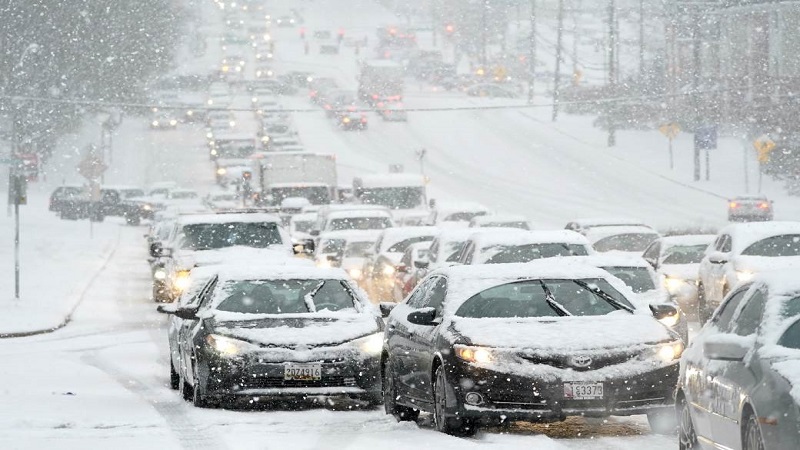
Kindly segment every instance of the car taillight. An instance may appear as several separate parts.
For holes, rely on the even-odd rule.
[[[763,202],[759,204],[759,208],[764,209],[768,209],[770,204]]]
[[[730,208],[737,208],[739,205],[735,202],[730,202],[729,205]]]

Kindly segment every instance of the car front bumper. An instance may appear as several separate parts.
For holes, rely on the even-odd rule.
[[[474,419],[484,423],[497,423],[516,420],[540,422],[559,421],[571,416],[599,417],[635,415],[674,409],[674,395],[679,373],[679,365],[676,363],[647,372],[596,380],[603,383],[604,398],[592,400],[577,400],[565,398],[565,382],[575,381],[565,377],[560,379],[515,375],[471,366],[465,363],[457,363],[447,370],[447,377],[457,402],[448,405],[447,415]],[[479,404],[467,404],[466,397],[468,393],[478,393],[484,401]],[[581,372],[581,380],[585,379],[588,372]]]

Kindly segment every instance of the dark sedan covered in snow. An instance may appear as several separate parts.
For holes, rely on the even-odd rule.
[[[540,422],[563,420],[568,416],[604,417],[646,414],[656,432],[675,432],[674,393],[678,375],[678,360],[684,347],[680,338],[655,319],[650,311],[636,310],[628,299],[634,294],[623,284],[603,270],[573,262],[550,259],[526,264],[508,264],[449,267],[429,274],[401,305],[381,304],[382,309],[389,314],[382,361],[385,410],[401,420],[412,420],[422,411],[433,413],[435,427],[444,433],[470,435],[482,424],[520,420]]]
[[[200,407],[211,407],[229,404],[238,399],[264,401],[276,398],[305,399],[320,397],[343,397],[374,403],[381,403],[379,361],[383,340],[383,323],[377,312],[340,269],[277,265],[251,268],[223,267],[200,288],[194,297],[175,308],[162,307],[158,310],[176,316],[170,332],[172,386],[180,389],[184,397]]]

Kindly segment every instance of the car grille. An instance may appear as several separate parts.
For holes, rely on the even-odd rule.
[[[330,387],[357,387],[355,378],[351,377],[333,376],[323,376],[323,380],[285,380],[281,377],[261,377],[252,379],[248,379],[242,387],[244,389],[275,388],[307,388]]]
[[[565,355],[547,356],[532,354],[520,354],[520,358],[533,363],[547,365],[561,369],[572,369],[576,371],[584,371],[595,370],[600,368],[624,363],[638,356],[636,353],[615,353],[617,354],[597,355],[591,355],[592,362],[587,366],[583,367],[574,364],[569,356]]]

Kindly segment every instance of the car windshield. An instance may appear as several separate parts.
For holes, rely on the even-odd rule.
[[[447,242],[443,245],[444,249],[440,254],[447,257],[443,260],[446,262],[458,262],[461,251],[466,241],[451,241]]]
[[[643,252],[649,244],[653,242],[658,236],[654,234],[646,233],[626,233],[607,237],[594,242],[594,249],[601,252],[613,251],[634,252]]]
[[[800,320],[797,320],[786,330],[779,340],[778,344],[785,347],[795,349],[800,349]]]
[[[366,257],[368,252],[373,248],[375,242],[368,241],[364,242],[348,242],[345,249],[345,257]]]
[[[402,187],[400,188],[377,188],[361,189],[358,194],[358,198],[365,204],[383,205],[391,209],[411,209],[422,206],[424,201],[424,188],[420,187]]]
[[[169,195],[171,199],[194,199],[198,197],[198,195],[196,192],[184,191],[186,192],[176,191],[172,191]]]
[[[657,289],[656,285],[647,268],[643,267],[625,267],[613,266],[611,267],[601,267],[605,270],[618,278],[636,293],[641,293]]]
[[[481,227],[504,228],[509,228],[529,230],[530,229],[529,225],[525,222],[485,222],[480,225]]]
[[[482,211],[480,212],[463,212],[453,213],[446,216],[442,221],[459,222],[463,221],[467,222],[471,221],[474,217],[483,216],[488,213]]]
[[[788,235],[773,236],[759,241],[746,248],[741,255],[754,256],[779,257],[790,256],[800,256],[800,234],[786,234]]]
[[[306,233],[311,231],[314,227],[315,221],[301,221],[297,220],[291,222],[296,232],[304,232]]]
[[[329,230],[367,230],[384,229],[392,227],[391,219],[387,217],[347,217],[349,218],[332,219],[329,224]]]
[[[483,263],[489,264],[510,263],[520,263],[529,262],[537,259],[554,257],[559,256],[587,256],[588,252],[585,246],[578,244],[554,243],[544,243],[542,244],[510,245],[498,245],[487,247],[482,250],[483,256]]]
[[[217,298],[222,298],[215,309],[222,311],[249,314],[290,314],[319,312],[324,310],[332,311],[355,310],[355,300],[351,292],[341,280],[306,279],[291,279],[289,280],[258,280],[232,281],[225,283],[217,294]]]
[[[193,250],[205,250],[225,248],[235,246],[242,246],[258,248],[265,248],[272,245],[281,244],[282,240],[278,226],[275,222],[253,223],[230,222],[232,223],[199,224],[185,225],[183,229],[184,238],[182,244],[182,249]]]
[[[127,189],[119,191],[122,193],[123,198],[130,198],[141,197],[145,195],[143,190],[139,189]]]
[[[400,253],[404,252],[410,245],[422,242],[428,242],[433,240],[434,236],[419,236],[417,237],[409,238],[398,242],[391,245],[386,251],[389,252],[396,252]]]
[[[346,243],[345,239],[326,239],[321,242],[319,253],[328,254],[339,254],[343,252]]]
[[[270,189],[274,204],[280,204],[285,198],[298,197],[307,199],[311,204],[318,205],[330,203],[330,194],[329,189],[325,186],[294,186],[290,187],[274,187]]]
[[[606,280],[600,279],[568,280],[553,279],[549,280],[527,280],[513,282],[492,287],[471,297],[458,308],[456,316],[470,318],[518,318],[553,317],[569,315],[582,316],[593,316],[604,315],[621,309],[632,311],[633,307],[624,296],[612,287]]]
[[[696,245],[686,246],[678,245],[670,247],[664,251],[663,264],[695,264],[700,263],[708,246],[709,245]]]

